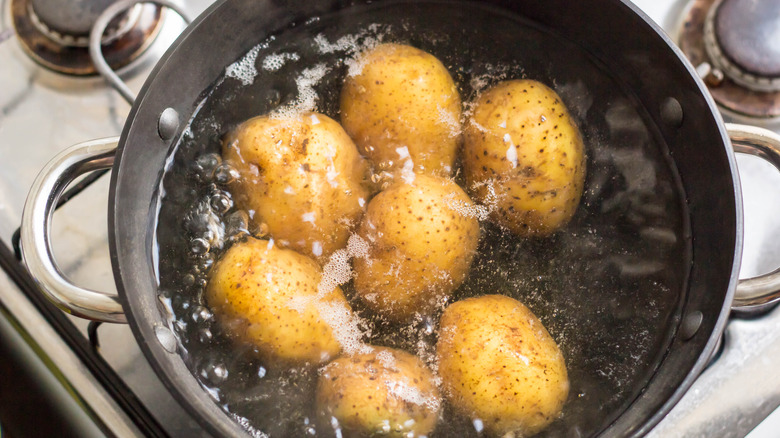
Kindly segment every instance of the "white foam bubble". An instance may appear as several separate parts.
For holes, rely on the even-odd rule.
[[[299,119],[303,113],[314,112],[317,108],[318,96],[315,87],[331,69],[325,64],[318,64],[310,68],[304,69],[295,81],[298,93],[296,99],[289,103],[277,109],[271,114],[271,118],[280,119]]]
[[[414,165],[413,161],[409,158],[410,159],[406,159],[400,173],[402,179],[408,184],[413,184],[415,180],[416,176],[414,172]]]
[[[487,206],[474,203],[475,204],[470,204],[462,200],[456,199],[452,196],[448,196],[446,203],[447,207],[464,217],[471,218],[475,218],[480,221],[487,220],[491,211],[491,209]]]
[[[439,409],[441,401],[439,398],[432,394],[427,396],[417,387],[409,385],[404,382],[395,380],[390,380],[385,382],[389,394],[409,403],[415,404],[419,406],[424,406],[433,411],[437,411]]]
[[[329,293],[342,284],[346,283],[352,278],[353,272],[349,263],[350,259],[349,252],[345,249],[338,249],[330,257],[328,262],[323,268],[323,273],[320,281],[318,285],[318,295],[323,296]]]
[[[438,107],[439,122],[443,124],[448,127],[450,137],[458,137],[461,133],[461,124],[456,116],[456,113],[448,110],[444,108]]]
[[[368,242],[357,234],[353,234],[348,238],[347,250],[350,255],[354,257],[364,258],[368,257],[369,253],[370,246]]]
[[[485,64],[484,66],[487,72],[483,74],[472,77],[470,81],[470,85],[475,91],[480,92],[487,88],[491,84],[501,81],[507,78],[509,73],[509,67],[504,65]]]
[[[318,241],[316,241],[312,243],[312,254],[318,257],[322,255],[323,251],[322,243]]]
[[[358,34],[352,34],[344,35],[334,42],[332,44],[324,35],[320,34],[313,39],[319,53],[324,54],[329,54],[339,52],[350,52],[355,53],[360,46]]]
[[[258,73],[255,66],[256,60],[260,49],[268,46],[264,44],[260,44],[251,49],[239,60],[231,64],[226,68],[225,75],[227,77],[238,79],[245,86],[252,84]]]
[[[303,222],[308,222],[313,224],[315,221],[316,217],[314,213],[312,212],[307,212],[302,214],[301,218]]]
[[[342,60],[347,67],[347,76],[354,76],[360,74],[365,64],[364,57],[359,55],[375,47],[381,43],[384,37],[381,33],[371,37],[370,33],[377,33],[381,30],[379,25],[369,25],[368,32],[348,35],[343,36],[334,42],[330,42],[325,36],[321,34],[316,36],[314,40],[317,49],[321,54],[342,53],[346,55]]]
[[[472,118],[469,123],[477,129],[482,132],[483,132],[487,133],[488,131],[486,128],[477,122],[476,121],[476,120]]]
[[[247,418],[240,416],[234,413],[230,413],[231,417],[247,432],[254,438],[268,438],[268,435],[261,431],[256,429],[252,426]]]
[[[334,337],[339,343],[346,354],[368,353],[373,349],[362,341],[364,334],[360,328],[362,321],[353,313],[345,302],[332,301],[330,302],[318,302],[317,305],[321,319],[332,328]]]
[[[388,370],[392,370],[396,369],[396,361],[394,356],[392,352],[387,350],[384,350],[377,353],[376,356],[382,366]]]
[[[296,53],[275,53],[269,55],[264,58],[262,64],[264,70],[269,71],[277,71],[283,67],[287,61],[298,61],[301,57]]]

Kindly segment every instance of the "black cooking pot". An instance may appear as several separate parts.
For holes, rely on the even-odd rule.
[[[169,316],[159,301],[155,226],[158,218],[160,181],[188,120],[195,114],[207,92],[228,66],[265,38],[319,18],[356,8],[379,8],[394,1],[367,2],[254,0],[225,0],[209,8],[188,28],[157,65],[138,96],[119,140],[97,140],[66,150],[46,167],[34,185],[23,217],[22,248],[27,267],[53,302],[70,313],[90,319],[129,323],[152,366],[180,402],[215,435],[239,435],[248,432],[216,404],[192,374],[178,350],[177,337],[171,329]],[[529,0],[525,1],[494,0],[480,2],[479,7],[522,20],[577,45],[630,91],[668,153],[666,159],[679,178],[688,248],[680,263],[690,263],[679,302],[675,302],[666,343],[654,355],[658,362],[642,388],[617,412],[604,412],[600,433],[606,436],[643,435],[662,419],[691,385],[713,354],[729,315],[737,286],[742,242],[741,200],[731,140],[705,86],[668,37],[628,1],[614,0]],[[119,296],[81,289],[65,280],[52,262],[48,227],[57,199],[69,182],[84,172],[112,167],[108,237]],[[736,150],[768,158],[776,166],[780,164],[780,140],[773,133],[753,128],[729,126]],[[740,306],[757,308],[773,300],[767,293],[778,288],[772,274],[741,285]],[[426,3],[441,8],[469,8],[469,3],[439,1]],[[423,3],[408,2],[410,14]]]

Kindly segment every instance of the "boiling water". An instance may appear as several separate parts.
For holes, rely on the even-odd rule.
[[[335,17],[318,17],[261,42],[214,80],[214,85],[183,134],[163,183],[164,193],[157,232],[160,256],[161,301],[169,309],[186,363],[214,400],[252,434],[276,436],[329,435],[314,422],[313,393],[317,369],[277,369],[261,360],[252,347],[230,339],[202,297],[211,267],[228,245],[248,235],[265,236],[267,229],[250,227],[247,212],[237,210],[225,183],[239,176],[219,160],[222,137],[245,119],[275,111],[284,114],[316,109],[338,121],[338,98],[343,77],[356,69],[355,54],[381,42],[406,43],[436,55],[448,68],[458,85],[466,110],[480,91],[502,79],[527,78],[539,80],[557,90],[582,130],[587,152],[587,178],[583,198],[573,221],[562,231],[546,239],[519,239],[483,220],[479,253],[465,282],[450,300],[501,292],[520,300],[539,316],[564,353],[572,387],[561,418],[543,432],[543,436],[588,436],[604,428],[636,397],[657,366],[677,326],[688,262],[682,193],[662,142],[633,96],[582,49],[527,22],[478,6],[449,10],[423,3],[396,5],[378,5]],[[401,326],[375,319],[356,302],[351,303],[362,320],[363,342],[400,348],[419,355],[432,369],[438,314]],[[456,416],[446,406],[433,437],[478,435],[479,423]],[[350,282],[341,286],[351,296]]]

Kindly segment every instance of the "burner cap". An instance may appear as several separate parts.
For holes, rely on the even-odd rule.
[[[780,1],[772,0],[722,0],[719,4],[712,8],[705,23],[705,46],[714,64],[735,82],[754,90],[767,92],[780,91]]]
[[[97,74],[88,50],[89,32],[93,24],[105,9],[117,0],[11,0],[11,9],[14,27],[25,52],[38,63],[56,72],[80,76]],[[102,40],[104,56],[111,68],[115,70],[127,65],[141,55],[149,46],[159,32],[162,24],[162,8],[152,4],[142,4],[121,15],[109,25]],[[70,6],[77,9],[71,11]]]
[[[102,12],[117,0],[92,0],[88,1],[76,0],[30,0],[32,11],[46,27],[58,33],[76,36],[88,36],[92,26]]]
[[[713,97],[721,107],[737,115],[749,117],[758,123],[768,123],[780,122],[780,0],[691,0],[679,32],[679,46],[706,82]]]

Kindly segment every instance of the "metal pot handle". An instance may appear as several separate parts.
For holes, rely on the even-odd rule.
[[[112,293],[99,292],[76,286],[64,277],[58,268],[53,258],[50,237],[50,225],[55,208],[60,197],[69,184],[82,174],[112,167],[119,137],[112,137],[85,142],[70,147],[61,152],[50,161],[37,177],[32,186],[24,207],[21,229],[21,249],[23,260],[28,270],[46,296],[60,309],[79,317],[100,321],[116,323],[126,323],[126,318],[116,292]]]
[[[757,313],[780,301],[780,267],[771,273],[747,279],[739,279],[734,300],[732,304],[732,310],[738,313],[745,314]],[[766,129],[750,126],[734,124],[726,124],[727,129],[735,152],[757,156],[767,161],[780,170],[780,135]]]

